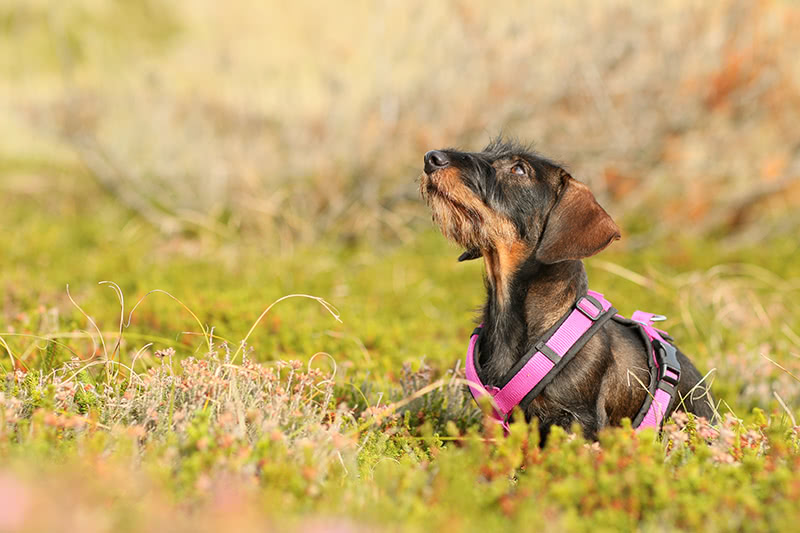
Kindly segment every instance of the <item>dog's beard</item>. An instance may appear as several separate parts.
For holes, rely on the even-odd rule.
[[[486,237],[482,231],[482,220],[480,214],[475,210],[462,204],[434,185],[427,179],[423,179],[420,190],[422,196],[431,210],[433,220],[445,237],[467,249],[479,249],[487,244]]]
[[[436,179],[432,180],[430,176],[423,174],[420,184],[420,193],[432,212],[433,221],[437,224],[445,237],[465,248],[468,253],[466,259],[472,259],[478,257],[481,250],[492,249],[502,242],[509,243],[519,238],[513,224],[505,217],[500,215],[488,207],[466,187],[450,172],[439,170],[436,175]]]

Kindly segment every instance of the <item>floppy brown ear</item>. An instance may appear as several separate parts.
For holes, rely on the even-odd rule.
[[[620,238],[620,230],[608,214],[598,203],[586,185],[575,180],[564,171],[562,179],[567,182],[562,187],[566,187],[552,210],[545,224],[545,228],[539,243],[536,256],[539,261],[549,264],[567,260],[589,257],[601,251],[613,241]]]

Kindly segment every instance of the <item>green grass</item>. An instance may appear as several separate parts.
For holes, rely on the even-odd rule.
[[[5,357],[0,410],[0,449],[5,465],[0,481],[25,500],[19,524],[34,531],[78,518],[76,508],[96,514],[100,530],[148,530],[164,516],[176,516],[180,527],[214,524],[308,528],[320,523],[391,530],[511,528],[538,522],[552,530],[642,529],[779,530],[795,522],[800,472],[799,434],[774,391],[796,419],[800,400],[797,380],[761,356],[765,355],[798,376],[797,268],[790,240],[777,239],[757,248],[728,249],[712,241],[678,239],[633,251],[621,244],[588,262],[591,283],[627,314],[640,307],[669,314],[668,329],[711,377],[726,425],[716,428],[680,419],[660,441],[651,433],[633,437],[627,428],[605,431],[596,445],[560,433],[540,452],[533,429],[518,424],[508,439],[486,428],[451,370],[462,357],[483,292],[481,264],[455,262],[459,252],[430,229],[405,244],[316,244],[288,254],[192,236],[166,238],[77,177],[56,195],[21,191],[7,181],[13,202],[0,216],[6,235],[2,273],[4,289],[0,336],[28,371],[13,373]],[[254,329],[244,350],[232,358],[262,311],[279,298],[296,292],[323,298],[335,307],[341,323],[317,301],[295,297],[277,303]],[[117,351],[121,304],[105,280],[115,281],[124,295],[124,323],[140,298]],[[54,490],[65,495],[44,512],[33,512]],[[214,329],[212,353],[203,336]],[[73,298],[94,324],[67,297],[66,284]]]

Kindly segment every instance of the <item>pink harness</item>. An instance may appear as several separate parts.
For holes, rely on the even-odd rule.
[[[475,357],[475,348],[483,325],[475,329],[471,336],[466,358],[466,378],[470,383],[469,387],[475,401],[487,393],[492,396],[496,407],[491,415],[508,431],[508,416],[517,405],[525,409],[557,374],[601,327],[610,319],[638,327],[643,334],[642,338],[652,356],[648,361],[651,377],[647,398],[639,412],[632,422],[637,431],[646,428],[659,428],[676,395],[676,387],[680,378],[680,365],[677,359],[676,350],[664,337],[670,338],[667,333],[653,327],[653,322],[665,319],[661,316],[636,310],[630,320],[616,314],[616,309],[599,293],[588,291],[587,295],[580,298],[569,312],[513,367],[502,381],[502,387],[484,386],[478,375],[478,362]]]

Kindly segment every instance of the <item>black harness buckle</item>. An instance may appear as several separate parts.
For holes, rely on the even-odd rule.
[[[673,386],[677,386],[681,373],[681,367],[677,357],[677,351],[675,347],[668,343],[659,341],[654,339],[652,342],[655,350],[656,357],[659,367],[659,381],[663,381]]]

